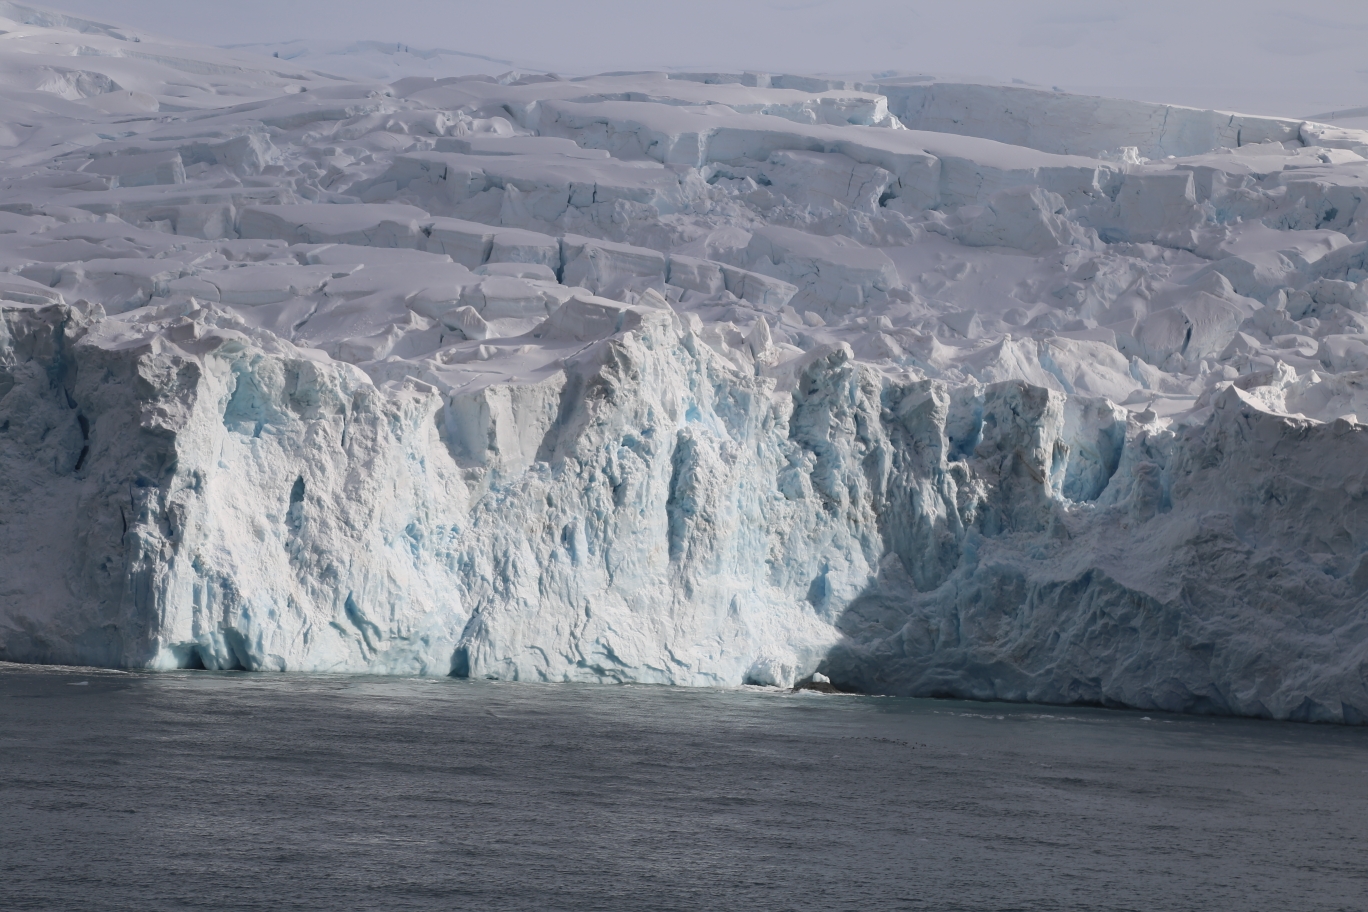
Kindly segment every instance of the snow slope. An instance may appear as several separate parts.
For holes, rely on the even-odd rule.
[[[0,49],[8,110],[0,155],[0,659],[112,665],[475,675],[510,679],[788,685],[816,671],[859,689],[1360,722],[1368,715],[1368,484],[1368,255],[1368,134],[1311,123],[951,82],[852,83],[773,73],[404,78],[386,86],[296,70],[282,58],[192,47],[5,3]]]
[[[569,5],[559,0],[503,0],[497,3],[453,3],[448,0],[410,0],[383,4],[368,0],[236,0],[231,4],[173,0],[62,0],[61,7],[215,45],[296,41],[269,48],[286,56],[306,47],[314,68],[344,76],[374,66],[396,74],[463,75],[471,57],[384,53],[384,47],[445,48],[516,62],[485,73],[534,68],[575,76],[607,71],[660,70],[728,71],[743,68],[775,73],[893,74],[957,75],[1125,99],[1299,117],[1368,105],[1368,71],[1362,52],[1368,7],[1355,0],[1323,0],[1313,6],[1288,0],[1154,0],[1133,4],[1072,0],[799,0],[605,0]],[[434,68],[449,64],[462,69],[443,73]]]
[[[358,81],[390,82],[408,76],[427,76],[439,78],[472,75],[500,75],[514,70],[531,68],[512,60],[443,48],[414,47],[404,43],[372,40],[352,41],[311,41],[296,40],[247,43],[228,46],[229,50],[269,56],[287,61],[291,64]]]

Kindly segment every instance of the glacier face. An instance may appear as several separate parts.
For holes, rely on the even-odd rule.
[[[176,45],[7,3],[1,51],[10,115],[0,169],[0,659],[134,667],[363,672],[704,685],[790,684],[818,671],[859,690],[1363,722],[1368,714],[1368,532],[1364,520],[1368,398],[1367,134],[1331,126],[991,86],[879,84],[760,74],[466,77],[367,85],[283,67],[289,61]]]

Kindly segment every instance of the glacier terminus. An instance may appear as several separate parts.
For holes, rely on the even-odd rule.
[[[858,692],[1099,705],[1364,724],[1368,706],[1368,130],[916,75],[841,79],[770,73],[633,72],[570,78],[536,72],[359,82],[245,51],[197,46],[0,1],[0,660],[138,668],[440,675],[516,680],[790,686],[815,674]]]

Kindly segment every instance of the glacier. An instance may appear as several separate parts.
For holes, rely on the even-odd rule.
[[[210,49],[7,2],[0,9],[0,497],[0,660],[136,668],[335,672],[726,686],[823,680],[861,692],[1101,705],[1351,723],[1368,722],[1368,211],[1368,132],[1319,123],[945,80],[847,80],[763,73],[504,74],[355,81],[240,49]]]

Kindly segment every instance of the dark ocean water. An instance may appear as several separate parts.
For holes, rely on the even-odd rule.
[[[742,691],[205,673],[134,674],[0,665],[0,910],[884,910],[1368,910],[1368,730],[1095,710]]]

